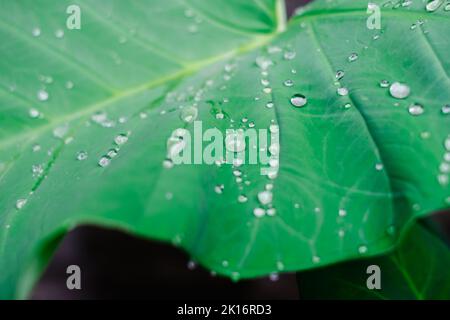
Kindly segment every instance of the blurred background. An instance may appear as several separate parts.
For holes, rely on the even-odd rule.
[[[171,245],[137,238],[117,231],[85,226],[76,229],[67,235],[59,246],[45,273],[35,288],[31,298],[37,299],[183,299],[298,299],[302,296],[297,287],[295,274],[283,274],[277,277],[239,281],[235,283],[228,279],[211,275],[210,272],[198,266],[189,265],[189,256]],[[66,286],[66,267],[73,264],[79,265],[82,273],[82,290],[68,290]],[[437,213],[428,223],[440,225],[444,236],[450,234],[450,214]],[[290,16],[297,7],[311,1],[307,0],[287,0],[287,8]]]

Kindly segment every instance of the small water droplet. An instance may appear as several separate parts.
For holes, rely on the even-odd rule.
[[[165,169],[169,169],[173,168],[174,164],[172,160],[170,159],[165,159],[163,162],[163,166]]]
[[[224,189],[224,185],[222,184],[218,185],[217,184],[214,188],[214,191],[218,194],[222,194]]]
[[[345,73],[343,70],[338,70],[336,73],[335,78],[336,76],[336,80],[340,80],[344,77]]]
[[[67,133],[69,129],[69,126],[66,124],[59,126],[53,129],[53,136],[56,138],[60,139],[64,138]]]
[[[271,191],[267,191],[267,190],[258,193],[258,198],[259,202],[263,205],[267,205],[272,202],[272,200],[273,196]]]
[[[36,27],[32,29],[32,35],[35,37],[37,37],[41,35],[41,31],[40,28]]]
[[[348,94],[348,89],[345,87],[341,87],[337,89],[337,91],[338,95],[343,96],[349,95]]]
[[[256,58],[256,62],[257,66],[263,70],[265,70],[269,68],[273,64],[272,60],[269,59],[265,57],[261,56],[260,56]]]
[[[16,209],[20,210],[21,209],[26,205],[27,201],[27,199],[18,199],[16,202]]]
[[[439,170],[443,173],[449,173],[450,171],[450,164],[446,163],[441,163],[439,167]]]
[[[284,85],[287,87],[292,87],[294,84],[295,83],[291,80],[289,79],[284,81]]]
[[[274,107],[274,103],[272,102],[268,102],[266,105],[266,107],[270,109]]]
[[[270,94],[272,92],[272,88],[268,87],[267,87],[263,89],[263,92],[267,94]]]
[[[353,106],[349,103],[346,103],[344,106],[344,109],[349,109]]]
[[[117,135],[114,139],[115,144],[120,146],[121,145],[125,144],[128,140],[128,136],[125,134],[121,134]]]
[[[190,107],[186,107],[181,110],[180,115],[181,120],[182,120],[187,123],[191,123],[191,122],[195,121],[198,115],[198,110],[196,107],[192,106]]]
[[[224,119],[225,115],[223,114],[225,113],[219,112],[217,114],[216,112],[215,118],[219,120],[220,120]]]
[[[307,99],[304,95],[300,94],[296,94],[292,96],[290,100],[292,105],[297,108],[304,107],[307,103]]]
[[[248,200],[247,196],[243,195],[239,195],[238,198],[238,202],[240,203],[244,203],[248,201]]]
[[[41,146],[39,144],[35,144],[34,146],[33,144],[32,150],[33,152],[37,152],[41,150]]]
[[[239,132],[231,132],[226,135],[225,140],[226,149],[232,152],[241,152],[245,150],[246,146],[245,138],[244,135]]]
[[[40,101],[44,101],[48,100],[49,96],[48,92],[42,89],[38,91],[37,96],[38,100]]]
[[[421,104],[415,103],[413,104],[412,104],[408,107],[408,111],[411,115],[416,116],[420,115],[424,113],[424,108]]]
[[[287,60],[291,60],[295,58],[296,54],[296,52],[294,51],[286,51],[284,54],[284,59]]]
[[[74,83],[71,81],[67,81],[65,85],[66,89],[70,89],[69,90],[73,88],[74,87]]]
[[[261,84],[266,87],[270,85],[270,84],[269,80],[265,79],[261,79]]]
[[[382,163],[377,163],[375,166],[376,170],[379,171],[383,170],[384,167]]]
[[[29,110],[29,116],[34,119],[39,117],[40,116],[40,112],[37,109],[33,108]]]
[[[389,90],[392,97],[399,99],[404,99],[408,97],[410,93],[410,89],[408,85],[399,82],[395,82],[390,86]]]
[[[379,84],[381,86],[379,87],[385,88],[389,87],[390,83],[388,80],[381,80]]]
[[[362,245],[358,247],[358,252],[359,254],[363,254],[367,253],[368,249],[367,246],[363,245]]]
[[[254,208],[253,213],[255,216],[259,218],[265,215],[265,210],[261,208]]]
[[[274,208],[268,208],[266,212],[268,216],[275,216],[276,214],[276,209]]]
[[[347,211],[344,209],[339,209],[338,213],[340,217],[345,217],[347,215]]]
[[[55,37],[60,39],[64,37],[64,31],[61,29],[59,29],[55,31]]]
[[[443,114],[445,115],[450,114],[450,104],[447,104],[445,105],[441,108],[442,115]]]
[[[187,267],[189,270],[194,270],[196,268],[197,264],[193,261],[192,260],[188,262]]]
[[[357,60],[359,57],[357,53],[353,53],[348,57],[348,60],[349,62],[353,62]]]
[[[271,281],[275,282],[279,280],[279,276],[278,273],[271,273],[269,276],[270,281]]]
[[[110,164],[111,160],[109,157],[104,156],[102,157],[101,157],[98,163],[99,166],[102,167],[106,167]]]
[[[85,151],[79,151],[77,154],[76,158],[78,159],[76,160],[82,161],[87,159],[88,157],[88,153]]]
[[[320,257],[318,256],[313,256],[312,258],[312,262],[316,264],[320,262]]]

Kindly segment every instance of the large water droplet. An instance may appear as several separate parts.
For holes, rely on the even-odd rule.
[[[443,3],[443,0],[431,0],[427,3],[426,8],[426,10],[429,12],[433,12],[437,10]]]
[[[267,191],[267,190],[258,193],[258,198],[259,202],[263,205],[267,205],[271,203],[272,201],[273,196],[271,191]]]
[[[408,85],[399,82],[395,82],[390,86],[389,90],[392,97],[399,99],[404,99],[408,97],[410,93],[410,89]]]
[[[304,95],[300,94],[296,94],[292,96],[290,101],[293,106],[298,108],[303,107],[307,104],[307,99]]]

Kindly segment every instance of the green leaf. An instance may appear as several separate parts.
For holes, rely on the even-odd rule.
[[[393,252],[380,257],[345,263],[325,268],[298,273],[298,281],[301,298],[312,299],[367,299],[371,300],[386,299],[450,299],[450,280],[448,272],[450,268],[450,252],[448,246],[434,234],[419,224],[411,228],[399,247]],[[380,271],[380,289],[367,289],[367,279],[375,273],[367,268],[370,266],[378,266]]]
[[[236,279],[267,275],[273,272],[303,270],[363,256],[369,256],[388,251],[416,218],[448,206],[450,194],[445,172],[445,142],[449,134],[449,119],[440,109],[450,102],[449,82],[450,58],[448,51],[449,11],[426,12],[424,3],[415,2],[408,7],[382,6],[382,30],[369,30],[366,26],[366,2],[317,0],[286,26],[281,0],[230,1],[176,0],[152,1],[81,1],[81,30],[66,30],[66,8],[72,1],[19,0],[1,2],[0,129],[0,297],[25,297],[40,275],[60,237],[79,224],[94,224],[123,230],[136,235],[171,242],[190,253],[192,259],[222,275]],[[167,155],[167,141],[178,127],[193,133],[194,124],[182,122],[179,115],[195,105],[204,130],[217,127],[223,134],[227,128],[268,129],[272,123],[280,126],[280,154],[278,174],[270,179],[260,173],[267,164],[245,164],[235,169],[231,165],[185,164],[166,169],[162,164]],[[275,216],[256,217],[253,210],[261,206],[257,195],[271,182]],[[412,92],[405,100],[394,99],[379,83],[383,80],[406,83]],[[292,107],[291,96],[304,94],[308,103],[302,108]],[[407,112],[412,102],[423,105],[424,113],[416,117]],[[113,148],[121,149],[110,161],[100,161]],[[124,133],[128,142],[116,146],[115,139]],[[348,87],[349,95],[338,96],[337,87]],[[242,170],[242,182],[237,182],[233,170]],[[337,82],[335,73],[343,69],[345,76]],[[421,18],[425,22],[414,29],[409,28]],[[359,55],[352,63],[347,59],[353,52]],[[239,195],[246,195],[247,202],[238,202]],[[285,80],[293,80],[293,86],[285,86]]]

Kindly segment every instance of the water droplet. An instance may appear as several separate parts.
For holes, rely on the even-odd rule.
[[[413,103],[415,104],[411,104],[408,108],[408,111],[411,115],[416,116],[420,115],[424,113],[424,109],[422,105],[417,103]]]
[[[228,133],[225,138],[225,141],[226,149],[232,152],[241,152],[245,150],[246,146],[245,138],[243,134],[239,132],[231,132],[233,133]]]
[[[27,203],[27,199],[18,199],[16,202],[16,208],[19,210],[23,208],[26,204]]]
[[[66,89],[70,89],[69,90],[73,88],[74,87],[74,83],[71,81],[67,81],[65,85]]]
[[[189,270],[194,270],[196,268],[197,264],[193,261],[192,260],[188,262],[187,267]]]
[[[214,191],[218,194],[222,194],[224,189],[224,185],[222,183],[221,185],[217,185],[214,187]]]
[[[285,267],[284,266],[283,262],[279,261],[277,261],[276,265],[278,270],[280,271],[284,270]]]
[[[448,162],[450,162],[450,152],[446,152],[444,155],[444,160]]]
[[[313,256],[312,258],[312,262],[316,264],[320,262],[320,257],[318,256]]]
[[[388,80],[381,80],[379,84],[381,86],[379,87],[385,88],[389,87],[390,83]]]
[[[272,200],[273,196],[271,191],[267,191],[267,190],[258,193],[258,198],[259,202],[263,205],[266,205],[272,202]]]
[[[265,214],[265,210],[261,208],[254,208],[253,213],[255,216],[259,218],[260,217],[264,216]]]
[[[279,126],[276,124],[272,124],[269,126],[269,130],[271,133],[275,133],[279,132]]]
[[[55,31],[55,37],[60,39],[64,37],[64,31],[61,29],[59,29]]]
[[[450,2],[446,4],[444,8],[445,11],[450,11]]]
[[[287,60],[291,60],[295,58],[296,54],[296,52],[294,51],[286,51],[284,54],[284,59]]]
[[[272,92],[272,88],[268,87],[267,87],[263,89],[263,92],[267,94],[270,94]]]
[[[117,156],[118,154],[118,149],[110,149],[107,153],[107,157],[109,157],[111,159]]]
[[[450,135],[449,138],[448,136],[444,142],[444,146],[447,151],[450,151]]]
[[[98,163],[99,166],[102,167],[106,167],[110,164],[111,160],[109,157],[104,156],[102,157],[101,157]]]
[[[217,114],[216,112],[215,118],[219,120],[220,120],[224,119],[225,115],[223,114],[225,113],[219,112]]]
[[[279,276],[278,273],[271,273],[269,276],[270,281],[271,281],[275,282],[279,280]]]
[[[266,87],[270,85],[270,84],[269,80],[265,79],[261,79],[261,84]]]
[[[367,246],[363,245],[362,245],[358,247],[358,250],[359,254],[363,254],[367,253],[368,249]]]
[[[54,129],[53,132],[53,136],[56,138],[60,139],[64,138],[67,133],[69,129],[69,126],[66,124],[59,126]]]
[[[240,277],[240,276],[239,272],[232,272],[231,277],[233,281],[238,281]]]
[[[198,110],[196,107],[192,106],[190,107],[186,107],[181,110],[180,115],[181,120],[182,120],[187,123],[191,123],[191,122],[195,121],[198,115]]]
[[[390,86],[389,90],[392,97],[399,99],[404,99],[408,97],[410,93],[410,87],[405,84],[397,82],[395,82]]]
[[[37,152],[41,150],[41,146],[39,144],[35,144],[34,146],[33,144],[32,150],[33,152]]]
[[[37,37],[41,35],[41,31],[40,28],[36,27],[32,29],[32,35],[35,37]]]
[[[449,173],[450,171],[450,164],[446,163],[441,163],[439,167],[440,171],[443,173]]]
[[[267,211],[267,215],[270,216],[275,216],[276,214],[276,209],[274,208],[269,208]]]
[[[376,170],[379,171],[383,170],[384,167],[382,163],[377,163],[375,166]]]
[[[29,116],[34,119],[39,117],[40,116],[40,112],[37,109],[33,108],[29,110]]]
[[[346,103],[344,106],[344,109],[349,109],[353,106],[349,103]]]
[[[304,95],[300,94],[296,94],[292,96],[290,100],[292,105],[297,108],[304,107],[307,103],[307,99]]]
[[[125,144],[128,140],[128,136],[125,134],[121,134],[117,135],[114,139],[115,144],[120,145],[118,146]]]
[[[335,78],[336,76],[336,80],[340,80],[344,77],[345,73],[343,70],[338,70],[336,73]]]
[[[256,58],[256,62],[257,66],[263,70],[265,70],[269,68],[273,63],[271,60],[265,57],[261,56],[260,56]]]
[[[33,165],[32,168],[33,177],[39,177],[43,174],[44,170],[43,166],[39,164],[40,165]]]
[[[272,102],[268,102],[266,105],[266,107],[270,109],[274,107],[274,103]]]
[[[288,79],[289,80],[284,81],[284,85],[287,87],[291,87],[295,84],[294,83],[292,80]]]
[[[273,187],[274,187],[272,183],[267,184],[265,186],[265,190],[271,191],[272,189],[273,191]]]
[[[48,92],[42,89],[38,91],[37,96],[38,100],[40,101],[44,101],[48,100],[49,96]]]
[[[347,215],[347,211],[344,209],[339,209],[339,212],[338,213],[340,217],[345,217]]]
[[[450,104],[447,104],[445,105],[441,108],[442,115],[443,114],[445,115],[450,114]]]
[[[273,155],[275,155],[275,156],[279,154],[280,147],[278,143],[275,143],[271,144],[269,148],[269,152]]]
[[[227,260],[223,260],[222,262],[222,266],[226,268],[229,266],[229,262]]]
[[[444,174],[439,174],[438,177],[438,181],[440,185],[445,186],[449,183],[449,179],[448,175]]]
[[[443,0],[430,0],[426,6],[426,10],[429,12],[433,12],[437,10],[443,3]]]
[[[165,159],[163,162],[163,166],[165,169],[169,169],[173,168],[174,164],[172,160],[170,159]]]
[[[417,26],[414,22],[410,27],[411,30],[415,30],[417,27]]]
[[[353,62],[357,60],[359,57],[357,53],[353,53],[348,57],[348,60],[349,62]]]
[[[76,160],[82,161],[87,159],[88,157],[88,153],[85,151],[79,151],[77,154],[76,158],[78,159]]]
[[[243,203],[247,202],[248,200],[247,196],[243,195],[239,195],[238,198],[238,202]]]
[[[348,89],[345,87],[340,87],[342,88],[338,88],[337,91],[338,95],[343,96],[349,95],[348,94]]]
[[[198,28],[197,25],[191,24],[193,25],[189,25],[188,28],[188,32],[191,33],[196,33],[198,32]]]

